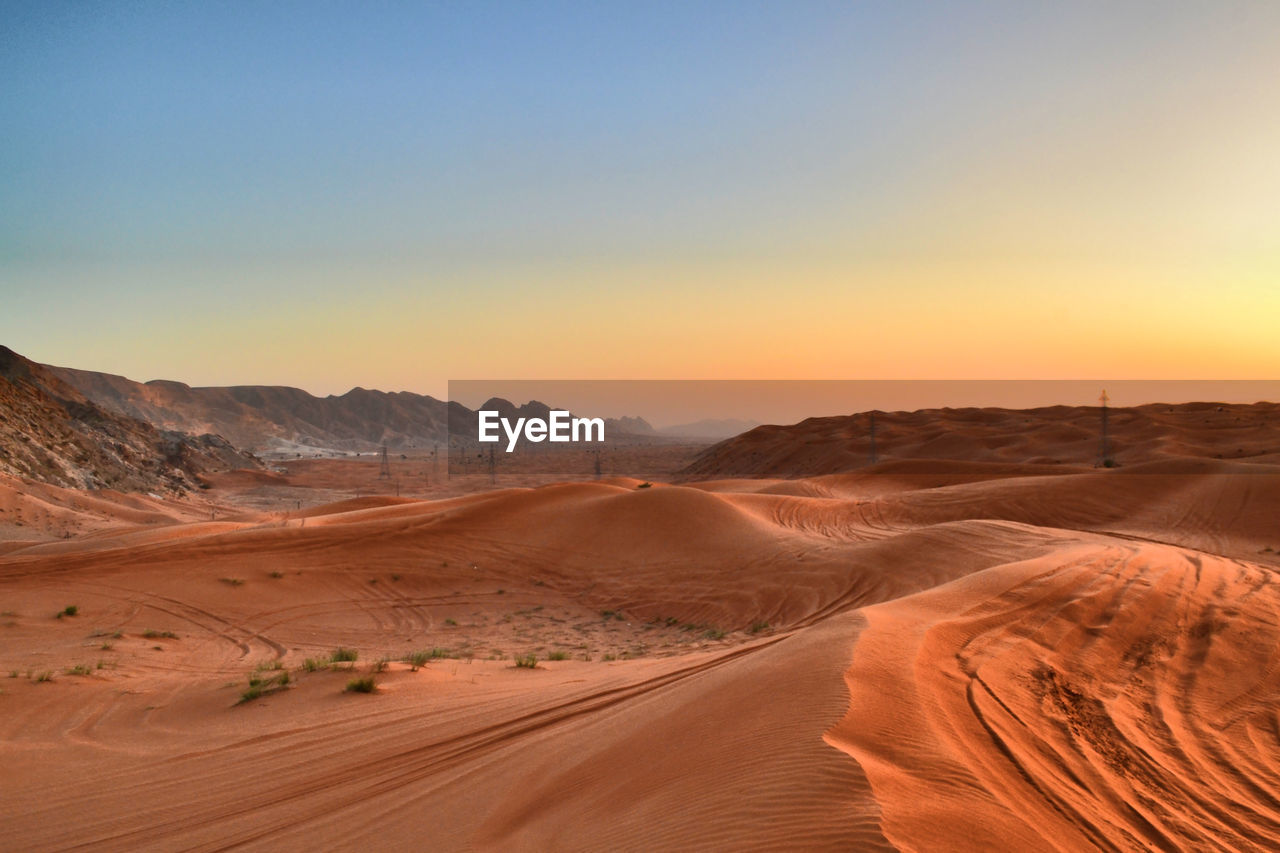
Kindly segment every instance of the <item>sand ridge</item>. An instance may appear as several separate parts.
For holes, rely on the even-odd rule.
[[[970,464],[837,474],[798,480],[736,480],[674,485],[631,479],[500,489],[433,500],[377,495],[289,511],[232,510],[215,522],[147,498],[120,500],[122,516],[95,534],[19,547],[0,557],[1,672],[0,749],[12,770],[0,784],[0,814],[14,844],[33,851],[83,844],[115,848],[351,849],[376,836],[379,849],[1010,849],[1247,849],[1275,844],[1274,640],[1280,606],[1271,587],[1280,541],[1271,542],[1278,480],[1271,467],[1216,460],[1170,460],[1118,471]],[[250,676],[289,672],[289,688],[240,704]],[[359,650],[358,661],[308,672],[303,664],[345,646]],[[344,692],[348,680],[369,674],[379,685],[374,696]],[[403,658],[422,649],[440,652],[416,667]]]

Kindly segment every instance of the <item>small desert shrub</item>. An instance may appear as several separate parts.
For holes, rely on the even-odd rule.
[[[56,618],[73,617],[78,614],[78,605],[67,605],[64,609],[56,614]]]
[[[86,664],[78,664],[67,669],[66,671],[68,675],[88,676],[92,674],[92,669]]]
[[[330,657],[331,662],[355,662],[358,658],[358,650],[343,647],[339,647],[334,650]]]
[[[178,635],[171,631],[157,631],[152,629],[148,629],[143,632],[142,637],[148,639],[178,639]]]
[[[640,489],[646,489],[651,488],[653,484],[650,482],[645,482],[640,484],[635,488]]]
[[[378,660],[373,664],[372,671],[375,673],[382,673],[386,671],[389,663],[389,658],[383,657]]]
[[[548,656],[548,660],[555,661],[562,661],[568,659],[568,654],[563,651],[553,651]]]
[[[402,576],[399,574],[392,574],[390,579],[394,582],[396,582],[400,581]]]
[[[532,654],[521,656],[515,656],[514,660],[516,668],[536,668],[537,664],[537,660],[536,656]]]
[[[613,654],[610,653],[603,655],[602,660],[606,662],[615,661],[617,657]]]
[[[282,572],[276,571],[272,571],[269,575],[270,578],[275,579],[281,579],[285,576]]]
[[[354,679],[348,682],[345,688],[346,692],[365,693],[372,693],[376,691],[376,686],[375,679],[371,676]]]
[[[276,660],[260,662],[255,668],[255,672],[278,671],[283,669],[282,661]]]
[[[37,682],[48,682],[53,680],[53,673],[50,671],[43,671],[33,676],[33,680]]]
[[[306,658],[303,663],[301,668],[307,672],[315,672],[319,670],[328,668],[330,661],[325,658],[315,659],[317,658]]]
[[[722,639],[726,636],[724,631],[712,628],[705,631],[703,635],[704,638],[712,640],[717,640]]]
[[[770,625],[767,621],[757,621],[752,623],[749,629],[749,633],[756,634],[769,629]]]
[[[405,656],[404,661],[410,663],[411,667],[414,671],[432,660],[440,658],[450,658],[456,656],[448,649],[437,647],[429,649],[415,651]]]
[[[286,689],[290,683],[290,677],[288,671],[280,671],[277,675],[267,676],[260,675],[260,670],[256,670],[248,676],[248,689],[242,692],[240,701],[242,704],[259,698],[265,695]]]
[[[223,577],[220,581],[231,586],[237,587],[242,585],[246,582],[241,578]]]
[[[445,626],[456,627],[458,623],[453,618],[447,618],[444,622]]]
[[[100,647],[100,650],[107,651],[113,650],[114,647],[112,643],[108,642],[103,642]]]

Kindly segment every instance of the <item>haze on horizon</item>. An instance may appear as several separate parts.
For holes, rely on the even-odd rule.
[[[995,3],[395,4],[5,4],[0,44],[0,109],[6,117],[0,169],[0,342],[40,362],[204,385],[287,384],[325,395],[361,386],[443,395],[449,378],[1015,378],[1274,379],[1280,372],[1273,320],[1280,315],[1280,235],[1274,212],[1280,193],[1280,5],[1260,3]]]

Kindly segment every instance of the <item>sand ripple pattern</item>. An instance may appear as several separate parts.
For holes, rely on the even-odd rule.
[[[905,849],[1225,850],[1280,849],[1280,678],[1280,590],[1270,569],[1165,546],[1081,547],[1048,557],[1004,566],[919,595],[864,610],[868,622],[846,677],[852,694],[850,714],[827,735],[830,742],[855,757],[866,772],[882,809],[885,837]]]

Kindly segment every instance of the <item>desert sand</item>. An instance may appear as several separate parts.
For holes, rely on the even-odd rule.
[[[843,473],[673,482],[616,476],[593,482],[471,488],[435,495],[352,494],[362,477],[355,468],[225,474],[194,499],[179,501],[4,482],[0,581],[0,813],[6,849],[744,850],[1248,850],[1280,847],[1280,587],[1279,470],[1268,461],[1161,453],[1114,470],[1043,462],[1050,450],[1030,448],[1017,459],[894,461]],[[356,661],[312,665],[342,647],[358,651]],[[363,676],[377,684],[369,695],[344,689]],[[324,501],[295,500],[311,486]],[[255,678],[263,695],[241,701]]]

